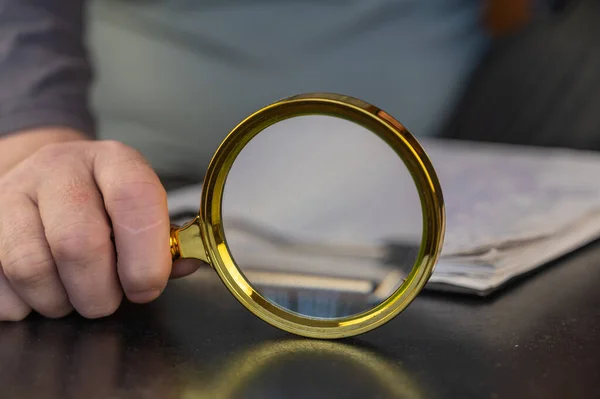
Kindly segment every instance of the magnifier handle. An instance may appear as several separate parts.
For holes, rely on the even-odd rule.
[[[172,259],[174,261],[178,259],[197,259],[206,263],[211,264],[205,247],[199,217],[196,218],[183,226],[172,225],[170,231],[170,247]]]

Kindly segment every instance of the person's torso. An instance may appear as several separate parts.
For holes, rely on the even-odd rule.
[[[360,98],[381,107],[401,121],[417,136],[436,134],[486,45],[486,37],[480,25],[480,0],[361,0],[283,1],[265,0],[250,2],[232,0],[108,1],[92,1],[88,10],[88,39],[97,75],[93,95],[93,106],[99,121],[99,138],[116,138],[140,149],[160,173],[167,175],[193,175],[199,179],[222,138],[242,119],[263,106],[284,97],[305,92],[335,92]]]

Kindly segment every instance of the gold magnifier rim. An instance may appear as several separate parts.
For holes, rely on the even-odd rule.
[[[262,320],[285,331],[308,338],[335,339],[358,335],[379,327],[392,319],[406,308],[422,290],[434,270],[443,243],[445,228],[445,208],[440,183],[430,160],[419,143],[406,128],[383,110],[356,98],[332,93],[308,93],[280,100],[259,110],[246,118],[234,128],[218,148],[209,165],[203,185],[201,205],[199,216],[203,239],[209,261],[227,288],[243,306]],[[249,282],[236,264],[227,246],[222,219],[222,198],[228,174],[238,155],[249,141],[267,127],[280,121],[303,115],[327,115],[342,118],[359,124],[376,134],[388,144],[400,157],[410,172],[419,193],[423,217],[423,231],[420,249],[417,259],[404,283],[387,299],[373,308],[362,313],[341,318],[327,319],[304,316],[285,309],[264,298]]]

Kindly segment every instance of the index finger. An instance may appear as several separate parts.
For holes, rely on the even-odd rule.
[[[170,227],[166,192],[156,174],[140,153],[119,142],[102,142],[100,150],[95,153],[93,164],[94,176],[103,197],[106,210],[111,220],[117,255],[117,268],[122,287],[128,299],[134,302],[150,302],[161,294],[170,276],[172,263],[169,244]]]

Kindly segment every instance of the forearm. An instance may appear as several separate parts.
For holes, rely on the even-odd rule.
[[[27,142],[33,138],[55,140],[57,130],[78,131],[90,137],[94,136],[94,121],[89,109],[88,94],[92,79],[92,73],[83,42],[83,0],[0,0],[0,136],[4,137],[40,129],[54,131],[50,135],[30,134],[23,140]],[[5,157],[13,150],[4,148],[14,140],[0,140],[0,162],[5,163]]]

